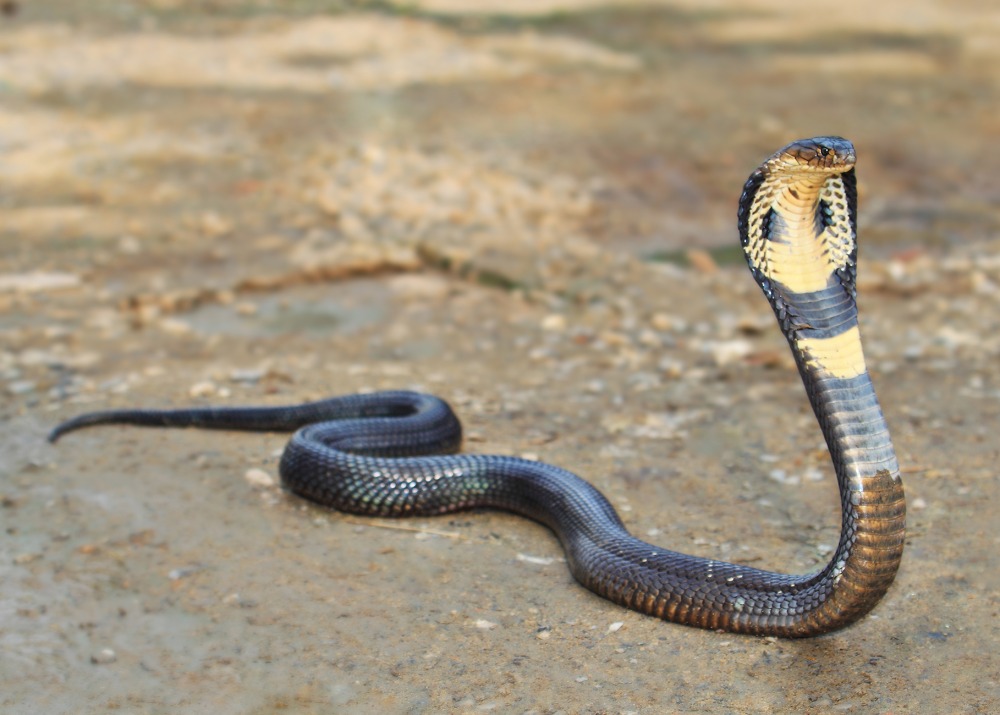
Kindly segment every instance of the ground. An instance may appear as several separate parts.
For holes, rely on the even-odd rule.
[[[996,511],[1000,412],[1000,118],[1000,12],[992,3],[842,2],[824,9],[760,0],[739,3],[437,0],[406,3],[139,0],[79,3],[5,2],[0,20],[0,517],[0,705],[4,712],[699,713],[988,713],[1000,711]],[[857,144],[860,197],[860,309],[868,360],[900,458],[908,497],[907,546],[897,582],[870,616],[838,634],[794,642],[693,630],[624,610],[579,587],[568,573],[557,540],[540,525],[491,511],[401,522],[355,518],[315,507],[280,490],[275,466],[286,436],[108,427],[78,433],[51,447],[44,436],[58,421],[87,410],[136,405],[287,403],[371,389],[418,388],[446,397],[466,423],[468,451],[526,455],[572,469],[605,491],[634,534],[676,550],[796,573],[820,567],[838,538],[838,499],[829,459],[786,347],[736,248],[735,207],[744,178],[766,156],[792,138],[839,133]]]

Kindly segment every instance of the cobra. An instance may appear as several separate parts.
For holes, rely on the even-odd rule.
[[[342,512],[392,517],[436,515],[480,506],[508,510],[545,524],[560,538],[573,576],[588,589],[622,606],[681,624],[741,633],[787,637],[813,636],[847,626],[868,613],[886,593],[898,569],[904,545],[905,500],[896,455],[863,357],[856,307],[856,191],[854,146],[838,136],[795,141],[769,157],[747,180],[739,203],[738,227],[750,270],[772,307],[789,345],[829,449],[840,489],[842,526],[839,543],[829,563],[814,573],[793,576],[674,552],[632,537],[607,499],[589,483],[561,467],[512,457],[456,453],[461,443],[461,425],[450,407],[439,397],[404,391],[345,396],[287,407],[216,407],[164,410],[118,410],[83,414],[54,428],[51,441],[82,427],[108,423],[264,431],[295,430],[281,457],[280,475],[287,490]]]

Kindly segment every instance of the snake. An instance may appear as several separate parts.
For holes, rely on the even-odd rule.
[[[856,303],[857,211],[856,152],[851,142],[835,135],[794,141],[767,158],[746,180],[738,205],[737,228],[750,272],[764,294],[789,345],[830,454],[840,491],[841,533],[829,563],[812,573],[791,575],[668,550],[632,536],[608,499],[589,482],[559,466],[520,457],[461,453],[462,426],[451,407],[440,397],[411,391],[387,391],[341,396],[290,406],[120,409],[83,414],[57,425],[49,441],[86,426],[109,424],[294,432],[283,451],[279,468],[283,486],[296,495],[346,513],[387,517],[428,516],[478,508],[506,509],[549,527],[562,544],[571,574],[587,589],[622,606],[672,622],[728,632],[788,638],[816,636],[850,625],[869,613],[889,589],[901,561],[905,535],[905,500],[897,456],[863,356]]]

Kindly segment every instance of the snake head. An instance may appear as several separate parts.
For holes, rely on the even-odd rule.
[[[797,140],[776,152],[762,165],[761,170],[769,174],[809,174],[813,173],[832,174],[840,174],[853,168],[856,161],[856,153],[853,145],[849,140],[835,136],[821,136],[808,139]]]

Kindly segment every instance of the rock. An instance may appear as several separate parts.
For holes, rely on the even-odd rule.
[[[203,381],[193,384],[188,392],[191,397],[205,397],[215,395],[217,392],[217,387],[213,381]]]
[[[258,468],[251,468],[245,472],[244,477],[247,482],[254,486],[267,488],[275,486],[275,480],[270,474],[265,471]]]
[[[37,386],[35,382],[28,380],[16,380],[7,384],[6,390],[11,396],[16,396],[28,394],[35,391]]]
[[[105,648],[91,655],[90,659],[92,664],[107,664],[114,663],[117,659],[117,655],[113,649]]]

